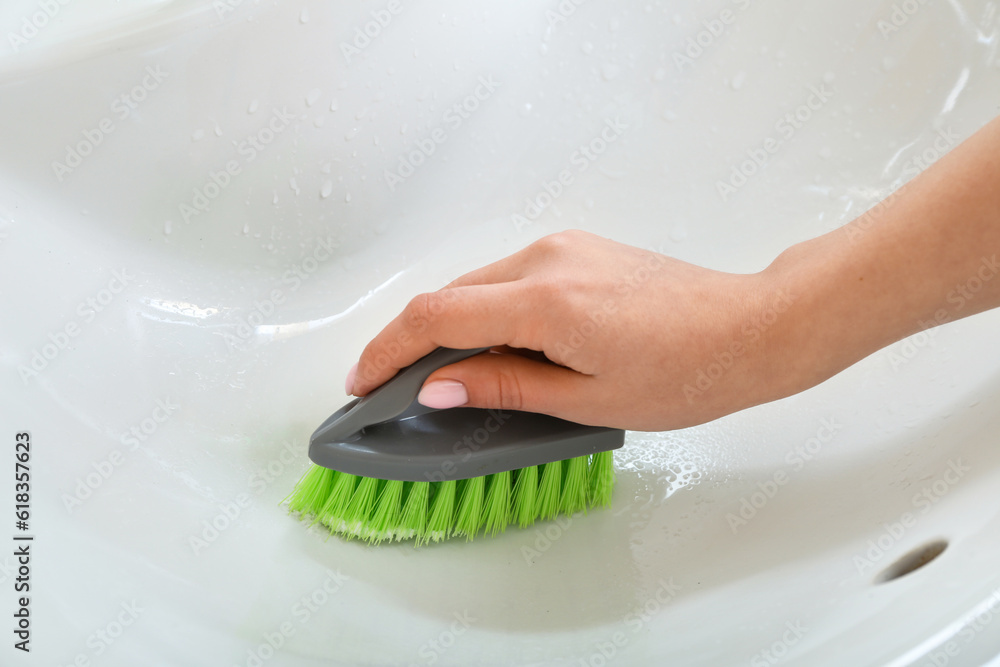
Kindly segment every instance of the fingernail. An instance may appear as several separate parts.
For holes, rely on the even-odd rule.
[[[417,397],[418,402],[423,405],[435,409],[446,409],[460,406],[468,403],[468,395],[466,389],[462,383],[454,380],[437,380],[424,385]]]
[[[347,395],[352,395],[355,381],[356,374],[358,369],[358,363],[355,363],[348,372],[345,383],[345,391]]]

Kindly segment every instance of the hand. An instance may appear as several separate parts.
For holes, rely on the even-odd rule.
[[[492,346],[492,351],[437,370],[425,383],[418,401],[435,409],[462,406],[522,410],[544,413],[582,423],[640,430],[662,430],[691,426],[779,396],[788,383],[768,361],[774,350],[768,343],[777,321],[794,308],[795,295],[773,287],[764,274],[738,275],[714,271],[579,231],[569,231],[545,237],[512,256],[465,275],[437,292],[419,295],[365,348],[356,370],[348,379],[348,392],[363,396],[406,366],[440,346],[465,349]]]

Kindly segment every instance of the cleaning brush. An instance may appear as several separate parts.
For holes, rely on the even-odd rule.
[[[355,399],[329,417],[310,437],[309,457],[313,462],[286,500],[290,511],[349,539],[358,538],[374,544],[392,540],[414,540],[416,545],[462,535],[471,540],[482,531],[494,536],[513,523],[523,528],[535,522],[610,504],[614,481],[612,451],[623,444],[625,431],[584,425],[537,413],[470,408],[428,409],[415,401],[426,378],[439,368],[483,352],[489,348],[466,350],[438,348],[363,398]]]

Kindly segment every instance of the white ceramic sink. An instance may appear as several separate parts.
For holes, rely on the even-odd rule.
[[[14,649],[10,630],[0,652],[3,665],[650,665],[980,665],[1000,654],[1000,313],[984,314],[891,346],[814,390],[701,427],[663,434],[632,433],[616,457],[620,480],[611,509],[467,544],[364,546],[306,530],[278,505],[307,465],[307,435],[343,401],[342,379],[367,340],[413,296],[559,229],[578,227],[730,272],[759,270],[786,246],[849,221],[998,113],[1000,16],[996,2],[644,2],[336,2],[273,0],[78,2],[15,0],[0,10],[0,300],[1,513],[0,605],[9,627],[17,606],[14,534],[35,536],[31,543],[30,656]],[[31,433],[31,505],[28,531],[15,528],[15,436]],[[920,569],[888,581],[906,555],[945,542],[945,550]]]

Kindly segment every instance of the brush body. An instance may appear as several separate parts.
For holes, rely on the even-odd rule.
[[[354,399],[323,422],[310,439],[309,458],[314,462],[287,499],[290,511],[328,527],[332,532],[373,542],[412,539],[421,544],[463,534],[470,539],[481,532],[496,534],[512,523],[524,527],[542,519],[584,511],[593,506],[609,504],[614,481],[612,451],[623,444],[625,431],[584,425],[537,413],[459,408],[432,411],[415,401],[422,384],[436,369],[486,351],[438,348],[363,398]]]

